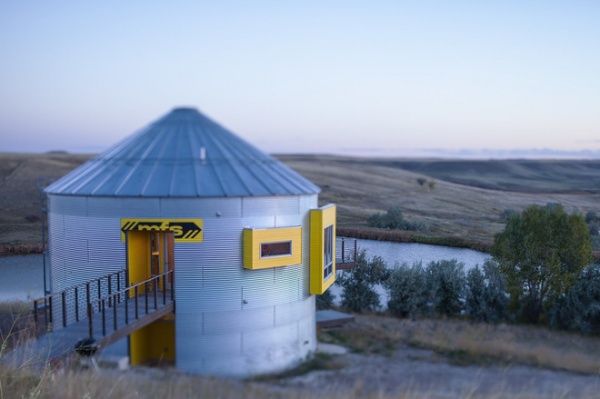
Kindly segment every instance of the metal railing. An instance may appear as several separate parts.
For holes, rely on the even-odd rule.
[[[173,271],[171,270],[111,294],[108,296],[87,304],[88,329],[89,337],[94,337],[94,313],[101,313],[100,322],[102,336],[106,336],[108,323],[107,318],[112,318],[112,332],[116,331],[128,325],[131,321],[135,321],[159,308],[159,301],[164,305],[174,301],[174,284]],[[118,321],[122,315],[121,324]]]
[[[338,265],[349,264],[355,264],[357,257],[357,240],[352,238],[340,237],[336,237],[336,262]]]
[[[110,298],[111,301],[120,301],[124,298],[114,295],[113,293],[122,291],[127,285],[127,274],[125,269],[76,286],[70,287],[64,290],[33,301],[33,314],[35,323],[37,327],[37,331],[41,333],[50,332],[54,330],[59,322],[62,327],[77,322],[88,316],[88,308],[91,303],[96,303],[105,298]]]

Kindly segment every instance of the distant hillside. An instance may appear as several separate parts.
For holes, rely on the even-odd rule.
[[[338,221],[341,228],[367,229],[366,220],[374,212],[384,212],[391,206],[400,207],[408,220],[421,223],[427,228],[416,233],[422,238],[442,242],[446,239],[475,242],[491,243],[494,234],[502,230],[504,225],[501,215],[505,209],[521,210],[532,204],[561,203],[570,211],[586,212],[592,210],[600,214],[600,161],[496,161],[369,159],[322,155],[278,155],[277,157],[322,188],[319,199],[322,204],[332,202],[338,204]],[[0,246],[38,246],[41,240],[40,205],[40,194],[36,187],[37,180],[59,178],[89,159],[92,155],[59,153],[31,154],[0,153]]]
[[[400,207],[408,220],[424,224],[427,230],[416,233],[424,237],[443,237],[491,244],[494,234],[504,229],[503,211],[510,209],[520,211],[533,204],[562,203],[569,212],[577,211],[584,214],[589,211],[600,213],[600,179],[592,172],[600,163],[583,161],[467,161],[410,160],[344,157],[327,155],[278,155],[278,158],[321,187],[320,203],[335,202],[338,206],[338,221],[341,227],[366,228],[366,219],[373,213],[386,211],[392,206]],[[484,183],[490,188],[481,188]],[[577,174],[576,170],[581,170],[581,176]]]
[[[596,193],[600,192],[600,160],[432,160],[383,160],[371,159],[369,163],[388,167],[397,168],[430,176],[438,179],[461,184],[488,189],[527,192],[585,192]]]

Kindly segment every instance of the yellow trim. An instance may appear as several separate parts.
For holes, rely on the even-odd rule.
[[[302,263],[302,227],[291,227],[289,228],[257,229],[244,229],[243,234],[243,248],[244,268],[253,270],[299,264]],[[283,242],[291,240],[291,255],[278,256],[261,258],[261,244],[268,243]]]
[[[143,231],[129,231],[127,234],[127,261],[129,277],[129,284],[132,285],[146,280],[150,278],[150,245],[149,232]],[[140,286],[138,293],[144,293],[144,286]],[[135,295],[133,289],[130,294],[131,298]]]
[[[333,203],[324,207],[310,211],[310,294],[314,294],[318,295],[322,294],[335,282],[336,270],[336,207]],[[333,274],[325,281],[323,277],[324,267],[324,229],[333,225],[333,240],[332,244],[333,258]]]
[[[203,242],[203,219],[135,219],[125,218],[121,220],[121,240],[125,241],[125,231],[173,231],[175,241],[180,242]]]
[[[138,365],[146,363],[150,361],[162,361],[173,362],[175,359],[175,324],[172,317],[165,316],[165,317],[154,322],[134,332],[130,336],[130,363],[133,365]]]

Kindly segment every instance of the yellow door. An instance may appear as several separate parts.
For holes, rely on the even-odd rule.
[[[127,261],[129,281],[130,285],[134,285],[169,271],[173,271],[175,266],[174,255],[174,236],[172,232],[154,231],[127,231]],[[166,362],[171,363],[175,361],[175,327],[173,315],[168,315],[163,318],[154,322],[130,335],[130,361],[132,365]],[[159,290],[165,289],[170,290],[171,286],[171,276],[165,281],[162,277],[155,286]],[[145,294],[145,285],[141,285],[138,289],[138,294]],[[149,284],[148,289],[153,291],[155,284]]]

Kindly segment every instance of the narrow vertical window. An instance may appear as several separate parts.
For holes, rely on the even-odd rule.
[[[324,247],[323,279],[326,280],[333,274],[333,237],[333,224],[324,229]]]

